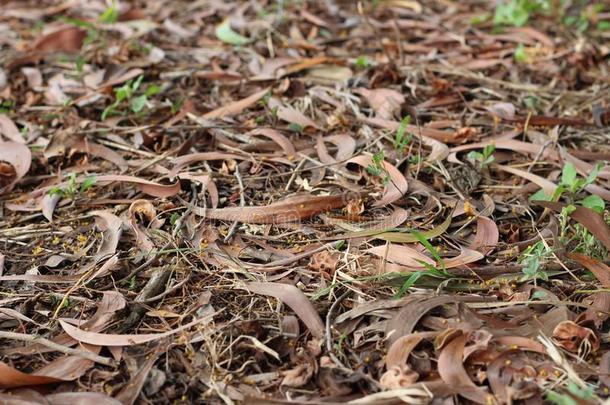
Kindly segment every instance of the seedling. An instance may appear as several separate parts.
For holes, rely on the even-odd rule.
[[[502,25],[506,25],[520,27],[525,25],[533,13],[550,10],[551,3],[550,0],[505,0],[498,4],[496,8],[493,22],[495,26]]]
[[[118,3],[114,0],[113,0],[112,5],[107,8],[98,18],[100,22],[104,23],[108,23],[108,24],[117,22],[119,16],[119,12],[117,4]]]
[[[597,177],[599,172],[604,165],[601,163],[596,164],[586,178],[579,177],[576,168],[572,163],[568,162],[563,167],[561,180],[554,194],[550,196],[545,194],[543,190],[539,190],[529,198],[533,200],[558,201],[562,195],[567,194],[570,203],[576,203],[600,213],[604,211],[605,207],[605,203],[603,199],[596,195],[590,195],[582,199],[576,200],[576,195],[583,191],[586,187],[594,182]]]
[[[524,251],[519,260],[522,265],[524,265],[522,272],[523,271],[526,280],[534,280],[541,279],[547,282],[548,278],[548,274],[544,271],[540,269],[542,263],[552,257],[553,253],[552,251],[544,241],[537,241],[534,245],[530,246]]]
[[[367,57],[365,56],[360,56],[356,59],[355,64],[355,66],[360,69],[365,69],[371,66],[371,64]]]
[[[469,152],[467,156],[470,160],[477,162],[480,168],[484,168],[486,167],[495,161],[493,154],[495,151],[495,145],[487,145],[481,152],[473,151]]]
[[[83,182],[79,186],[77,183],[77,178],[76,173],[70,173],[68,176],[68,184],[64,187],[54,187],[49,190],[48,194],[52,196],[58,196],[61,198],[68,198],[74,200],[79,193],[83,193],[90,189],[94,185],[96,181],[96,176],[89,176],[85,178]]]
[[[380,150],[372,156],[372,163],[367,166],[367,172],[374,176],[382,178],[384,186],[388,184],[390,180],[390,176],[387,170],[384,165],[384,150]]]
[[[119,113],[124,115],[127,107],[134,113],[140,113],[144,108],[148,102],[148,98],[160,92],[160,88],[155,85],[149,85],[143,94],[136,95],[141,85],[143,78],[143,74],[134,80],[131,80],[127,82],[122,86],[117,89],[114,89],[115,99],[113,103],[106,107],[101,116],[101,120],[105,120],[110,115]]]
[[[393,144],[395,150],[399,151],[403,151],[412,140],[412,133],[406,133],[406,127],[410,124],[411,118],[408,114],[401,122],[396,132]]]

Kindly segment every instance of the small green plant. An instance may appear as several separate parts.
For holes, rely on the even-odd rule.
[[[402,152],[408,145],[411,141],[413,136],[411,133],[406,133],[407,126],[411,123],[411,117],[407,114],[402,120],[396,132],[393,144],[394,149]]]
[[[12,100],[5,100],[1,102],[0,103],[0,113],[4,114],[12,112],[10,111],[15,107],[15,102]]]
[[[571,395],[561,393],[551,390],[548,391],[545,396],[545,399],[551,403],[557,405],[577,405],[580,403],[579,399],[583,399],[586,403],[595,398],[595,393],[591,387],[582,387],[575,383],[574,381],[570,380],[567,385],[567,390]]]
[[[526,52],[525,49],[524,44],[520,43],[515,50],[513,56],[515,61],[519,63],[525,63],[529,62],[529,57]]]
[[[304,128],[303,127],[303,126],[297,123],[290,123],[287,128],[289,131],[294,132],[299,134],[303,133]]]
[[[548,274],[543,270],[541,270],[541,264],[553,256],[553,252],[543,241],[539,241],[524,250],[519,260],[520,264],[524,266],[522,270],[526,280],[534,280],[541,279],[547,282],[548,278]]]
[[[70,173],[68,176],[67,186],[63,187],[58,187],[58,186],[51,188],[48,192],[49,195],[54,196],[58,196],[61,198],[68,198],[74,200],[79,193],[83,193],[90,189],[94,185],[96,181],[96,176],[89,176],[85,178],[83,182],[79,186],[77,183],[77,178],[76,173]]]
[[[383,149],[378,151],[372,157],[372,161],[367,167],[367,172],[374,176],[382,178],[384,185],[388,184],[390,180],[390,176],[384,164],[384,159],[385,157]]]
[[[504,25],[520,27],[525,25],[533,14],[537,12],[549,11],[551,7],[551,0],[504,0],[497,5],[494,16],[494,25]]]
[[[108,24],[117,22],[118,21],[119,13],[117,2],[113,0],[112,5],[107,8],[99,17],[98,20],[103,23],[108,23]]]
[[[355,62],[355,66],[359,69],[366,69],[371,66],[371,64],[369,60],[366,56],[362,55],[357,58]]]
[[[546,195],[543,190],[539,190],[529,198],[533,200],[558,201],[562,195],[566,195],[570,204],[576,203],[600,213],[604,211],[605,207],[605,203],[603,199],[596,195],[590,195],[582,199],[578,199],[575,197],[589,185],[593,183],[597,177],[603,165],[602,163],[596,164],[586,178],[579,177],[576,168],[572,163],[569,162],[564,165],[562,172],[561,181],[553,195]]]
[[[495,151],[495,145],[486,145],[482,152],[472,151],[468,153],[467,158],[477,163],[480,168],[484,168],[486,167],[495,161],[493,154]]]
[[[425,267],[426,271],[417,271],[411,274],[407,280],[403,283],[398,291],[393,297],[397,299],[403,297],[410,288],[417,283],[418,280],[423,276],[428,276],[443,279],[451,278],[451,275],[446,270],[445,264],[443,260],[440,256],[437,250],[422,233],[415,230],[410,231],[432,256],[440,267],[440,269],[426,262],[419,261],[421,265]]]
[[[147,87],[143,94],[136,95],[141,85],[143,78],[143,74],[134,80],[131,80],[127,82],[122,86],[114,90],[115,96],[114,102],[105,108],[101,115],[101,119],[104,120],[110,115],[119,113],[123,113],[128,106],[131,111],[135,113],[140,113],[144,108],[148,102],[148,98],[160,92],[160,88],[154,84]]]

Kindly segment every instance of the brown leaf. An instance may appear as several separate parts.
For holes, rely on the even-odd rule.
[[[477,228],[475,237],[470,245],[470,249],[478,251],[485,255],[492,251],[497,246],[499,239],[499,231],[495,222],[488,218],[479,216],[477,219]]]
[[[375,112],[377,116],[383,119],[393,119],[400,110],[401,106],[405,103],[405,97],[397,91],[389,89],[374,89],[358,88],[354,90],[354,92],[363,96]]]
[[[198,210],[196,213],[207,218],[221,220],[263,224],[292,222],[311,217],[322,212],[342,207],[347,203],[345,195],[312,196],[314,195],[300,195],[298,196],[293,196],[266,206],[248,207],[232,207],[216,209]]]
[[[322,338],[325,332],[324,325],[319,315],[309,300],[304,293],[294,286],[286,284],[276,283],[271,283],[253,282],[247,284],[244,288],[253,293],[271,296],[278,299],[290,307],[300,318],[310,331],[313,336],[317,338]]]
[[[0,135],[2,135],[9,139],[10,141],[23,144],[26,142],[24,138],[15,124],[9,117],[4,114],[0,114]]]
[[[438,359],[438,372],[444,382],[449,385],[455,387],[461,387],[460,395],[470,400],[480,404],[492,404],[496,403],[493,396],[475,385],[468,375],[466,371],[462,360],[467,339],[466,335],[461,334],[450,341],[442,350]]]
[[[51,52],[66,52],[68,53],[80,51],[87,33],[85,29],[73,26],[66,26],[41,37],[33,44],[32,49],[38,51],[46,53]]]
[[[44,398],[49,402],[50,405],[85,405],[89,404],[104,405],[122,405],[121,402],[104,394],[95,392],[62,392],[48,395]]]
[[[569,258],[577,262],[584,267],[593,273],[597,279],[601,282],[602,286],[606,288],[610,288],[610,267],[604,263],[586,255],[574,252],[567,252],[566,255]]]
[[[490,301],[490,298],[473,296],[454,296],[444,295],[442,296],[412,295],[410,300],[388,321],[386,329],[387,342],[389,347],[398,339],[402,336],[412,333],[414,328],[422,317],[433,308],[453,302],[481,302]]]
[[[402,173],[393,165],[383,160],[384,169],[385,168],[390,176],[390,180],[387,185],[385,191],[380,200],[376,201],[373,205],[374,207],[378,207],[390,204],[401,198],[408,190],[408,182]],[[366,168],[373,163],[372,157],[368,155],[360,155],[349,160],[347,163],[354,163]]]
[[[404,364],[402,365],[389,367],[387,371],[381,376],[380,381],[380,386],[387,390],[404,388],[410,386],[416,382],[419,378],[419,374],[411,369],[408,365]]]
[[[297,124],[303,128],[312,127],[310,128],[321,129],[316,123],[306,116],[301,112],[290,106],[285,105],[275,98],[271,98],[269,103],[269,107],[276,109],[277,117],[289,123],[293,123]]]
[[[591,209],[581,206],[575,206],[575,209],[570,213],[570,217],[577,221],[593,234],[606,248],[610,250],[610,228],[601,215]],[[542,201],[532,201],[536,204],[552,210],[556,212],[561,212],[564,207],[566,207],[566,204],[558,202]]]
[[[220,107],[207,113],[202,116],[205,119],[222,118],[227,116],[234,115],[240,113],[244,110],[258,102],[261,99],[268,93],[269,89],[270,88],[266,88],[249,96],[245,98],[229,104],[225,106]]]
[[[584,345],[588,347],[594,352],[598,350],[600,346],[600,342],[598,337],[593,330],[579,325],[569,320],[568,321],[564,321],[557,325],[553,331],[553,339],[556,344],[573,353],[578,353],[582,350],[588,351]]]
[[[368,249],[367,252],[383,258],[389,262],[393,262],[401,265],[420,270],[425,268],[424,263],[435,266],[436,262],[421,252],[407,245],[391,244],[383,245],[373,247]]]
[[[20,143],[8,141],[10,142],[0,142],[0,194],[11,190],[18,181],[29,171],[31,163],[31,153],[28,147]]]
[[[0,361],[0,388],[5,389],[26,386],[49,384],[58,382],[63,380],[58,378],[41,375],[26,374],[15,369]]]
[[[132,335],[126,334],[106,334],[82,330],[70,324],[63,320],[59,320],[61,326],[68,335],[79,342],[102,346],[129,346],[141,344],[153,341],[170,336],[210,319],[209,317],[203,317],[181,326],[177,328],[166,332],[153,334],[136,334]]]

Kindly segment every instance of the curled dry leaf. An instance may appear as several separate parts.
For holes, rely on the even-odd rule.
[[[8,141],[10,142],[0,142],[0,194],[11,190],[18,181],[29,171],[31,163],[31,153],[28,147],[20,143]]]
[[[2,389],[15,388],[25,386],[31,386],[55,383],[63,380],[58,378],[41,375],[27,374],[17,370],[2,362],[0,362],[0,388]]]
[[[452,339],[442,350],[438,359],[438,372],[444,382],[451,386],[460,387],[460,395],[470,400],[480,404],[495,404],[496,402],[493,396],[488,393],[481,388],[476,386],[469,376],[464,367],[463,360],[463,355],[465,346],[467,339],[466,335],[461,334]]]
[[[370,253],[385,259],[385,260],[415,269],[424,269],[426,264],[433,266],[435,266],[436,262],[418,250],[407,245],[391,244],[386,245],[376,246],[366,250]]]
[[[145,231],[145,227],[149,225],[155,228],[155,223],[157,223],[156,215],[156,211],[152,203],[147,200],[140,199],[133,202],[129,208],[129,220],[133,231],[136,237],[136,246],[147,259],[153,252],[155,246]]]
[[[347,203],[346,197],[342,195],[316,196],[309,195],[297,195],[266,206],[250,207],[232,207],[216,209],[200,209],[196,211],[197,214],[210,219],[262,224],[295,222],[315,215],[322,212],[342,207]]]
[[[605,288],[610,288],[610,267],[604,263],[583,254],[578,253],[574,252],[567,252],[567,257],[577,262],[592,272]]]
[[[282,149],[287,157],[292,160],[296,154],[296,150],[292,142],[285,136],[278,131],[270,128],[259,128],[249,132],[247,135],[255,135],[267,137],[279,145]]]
[[[526,179],[532,182],[541,187],[546,195],[553,195],[557,188],[556,184],[542,177],[526,171],[502,165],[494,165],[493,167],[497,168],[501,170],[518,176]]]
[[[306,116],[301,112],[290,106],[285,105],[275,98],[271,98],[269,102],[269,107],[275,109],[277,113],[277,117],[289,123],[296,124],[303,128],[312,127],[310,128],[321,129],[316,123]]]
[[[376,201],[373,205],[374,207],[378,207],[390,204],[401,198],[408,190],[408,182],[402,173],[393,165],[383,160],[384,169],[388,172],[390,179],[385,191],[380,200]],[[361,155],[351,159],[346,163],[354,163],[365,168],[369,167],[373,162],[372,157],[367,155]]]
[[[122,222],[120,218],[110,212],[104,211],[95,211],[90,213],[98,218],[97,224],[98,228],[102,231],[103,235],[102,243],[94,259],[95,263],[115,254],[121,234],[122,226]]]
[[[478,251],[484,255],[486,255],[496,247],[499,241],[499,230],[495,222],[488,218],[479,216],[477,219],[477,228],[475,237],[470,245],[470,249]]]
[[[389,367],[387,371],[382,375],[380,381],[380,385],[385,389],[391,390],[392,389],[398,389],[410,386],[416,382],[419,378],[419,374],[411,369],[408,365],[404,364],[405,365],[395,366]]]
[[[201,116],[205,119],[222,118],[228,116],[237,114],[248,108],[256,103],[261,99],[268,93],[269,89],[265,88],[263,90],[256,92],[251,95],[247,97],[211,111]]]
[[[0,134],[9,139],[10,141],[18,143],[25,143],[25,139],[23,137],[21,133],[13,121],[9,117],[4,114],[0,114]]]
[[[73,26],[66,26],[45,35],[40,38],[33,44],[32,49],[36,51],[45,52],[79,52],[87,35],[87,31],[81,28]]]
[[[594,352],[598,350],[600,346],[599,338],[594,331],[590,329],[577,324],[574,322],[567,320],[557,325],[553,331],[553,340],[556,344],[569,351],[575,353],[594,351]]]
[[[244,288],[253,293],[271,296],[278,299],[290,307],[300,318],[310,331],[313,336],[321,339],[324,335],[324,325],[319,315],[309,300],[304,293],[294,286],[286,284],[276,283],[270,283],[255,282],[247,284]]]
[[[373,109],[378,117],[389,120],[394,118],[395,114],[399,112],[402,105],[405,101],[405,97],[397,91],[389,89],[373,89],[359,88],[354,90],[355,93],[362,95]]]
[[[107,334],[88,331],[75,327],[64,320],[59,321],[61,326],[68,335],[79,342],[102,346],[129,346],[141,344],[164,338],[170,336],[194,326],[205,321],[209,321],[212,316],[205,316],[172,330],[166,332],[153,334],[136,334],[132,335],[126,334]]]

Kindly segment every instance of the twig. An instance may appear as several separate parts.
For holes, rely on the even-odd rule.
[[[240,195],[240,207],[245,207],[244,187],[242,179],[239,170],[239,166],[236,166],[235,169],[235,173],[234,173],[238,183]],[[239,221],[234,221],[229,230],[225,238],[224,237],[224,242],[227,243],[235,232],[235,230]]]
[[[59,344],[40,336],[28,334],[15,333],[15,332],[0,331],[0,339],[7,339],[38,343],[56,351],[71,355],[82,357],[98,363],[106,365],[111,367],[116,365],[115,360],[101,356],[86,350],[76,349]]]

